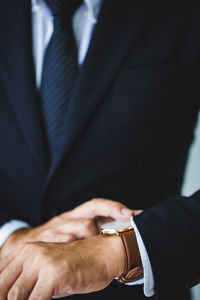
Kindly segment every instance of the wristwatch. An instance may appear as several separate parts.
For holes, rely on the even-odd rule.
[[[126,264],[125,271],[122,275],[121,277],[117,278],[118,281],[122,283],[126,283],[133,282],[143,277],[143,271],[141,259],[135,233],[133,226],[129,223],[120,223],[112,222],[105,225],[105,226],[101,228],[100,233],[104,235],[116,235],[121,237],[123,244],[125,248],[126,258]]]

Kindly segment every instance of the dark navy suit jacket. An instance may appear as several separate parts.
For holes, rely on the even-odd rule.
[[[103,5],[87,56],[80,72],[68,109],[55,157],[49,163],[40,105],[40,96],[36,89],[32,53],[30,0],[2,0],[0,6],[0,202],[0,225],[14,218],[24,220],[34,227],[56,215],[72,208],[94,197],[104,197],[119,201],[134,209],[146,209],[142,215],[135,218],[150,257],[154,275],[156,292],[160,299],[184,299],[184,292],[200,279],[200,265],[199,261],[200,247],[200,191],[188,198],[181,197],[180,192],[185,165],[192,140],[200,102],[199,76],[200,72],[200,2],[196,0],[123,0],[105,0]],[[79,299],[121,299],[127,297],[134,299],[143,299],[141,287],[128,287],[115,283],[99,294],[73,297]]]

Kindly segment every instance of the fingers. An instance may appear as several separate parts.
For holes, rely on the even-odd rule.
[[[44,272],[41,272],[35,285],[28,299],[29,300],[39,300],[37,299],[44,300],[49,300],[52,298],[54,291],[54,284],[55,278],[53,278],[53,276],[48,277]],[[24,299],[26,299],[25,297]]]
[[[96,217],[95,220],[96,223],[98,228],[100,229],[103,225],[107,223],[115,221],[114,220],[114,219],[110,217],[103,217],[99,216],[101,217]]]
[[[105,224],[113,221],[113,218],[105,217],[97,217],[96,216],[95,221],[97,225],[99,229],[100,228]],[[142,210],[133,210],[131,215],[134,216],[136,216],[142,213],[144,211]]]
[[[50,264],[50,260],[48,254],[48,247],[41,243],[33,243],[35,244],[28,243],[23,249],[20,253],[4,270],[0,275],[0,300],[6,300],[4,299],[13,300],[22,300],[29,299],[29,295],[33,299],[42,300],[46,300],[51,299],[54,290],[53,286],[57,276],[53,277],[48,267]],[[45,270],[42,275],[42,282],[40,279],[40,269]]]
[[[31,294],[28,299],[29,300],[50,300],[52,298],[54,289],[53,287],[53,283],[52,285],[46,284],[46,282],[44,280],[45,276],[42,281],[39,278]],[[25,299],[27,298],[22,298]]]
[[[65,243],[72,242],[76,240],[77,240],[77,236],[74,234],[67,234],[67,233],[63,231],[65,233],[60,233],[60,230],[59,232],[57,228],[56,230],[49,229],[40,234],[40,236],[39,240],[43,242],[48,242],[61,243]]]
[[[130,217],[134,212],[134,211],[129,209],[124,205],[122,203],[110,200],[98,198],[96,198],[79,206],[70,212],[71,216],[75,218],[83,217],[85,218],[89,218],[93,219],[99,216],[104,217],[112,218],[114,219],[118,219],[122,221],[128,220]]]
[[[34,276],[34,272],[32,268],[27,270],[25,271],[27,272],[22,272],[10,290],[8,294],[8,300],[12,299],[19,300],[23,299],[27,299],[28,297],[31,293],[36,283],[38,277]],[[26,284],[23,283],[26,282]]]
[[[129,209],[124,205],[122,203],[105,199],[97,198],[83,204],[68,212],[62,214],[52,219],[48,222],[39,227],[36,231],[36,235],[34,236],[34,240],[37,241],[63,243],[72,242],[78,239],[87,238],[99,234],[99,228],[104,224],[114,220],[124,221],[128,221],[132,215],[136,215],[142,212]]]
[[[21,265],[17,265],[15,264],[15,260],[14,260],[9,264],[7,265],[5,269],[1,272],[0,277],[0,299],[7,299],[6,297],[9,291],[21,273],[22,271],[22,267]]]
[[[15,257],[9,256],[7,256],[0,259],[0,273],[7,267],[14,258]]]
[[[57,219],[56,224],[55,228],[51,226],[50,228],[47,227],[40,233],[39,240],[45,242],[70,242],[79,239],[86,238],[90,237],[99,233],[98,227],[94,221],[90,219],[83,219],[79,218],[75,219],[69,219],[69,217],[66,219],[62,217],[60,217],[60,222],[59,224]]]
[[[59,229],[61,232],[66,233],[71,233],[77,237],[78,239],[90,237],[99,233],[99,231],[97,227],[95,222],[91,219],[69,219],[66,223],[61,225]]]
[[[58,242],[61,243],[67,243],[72,242],[77,240],[77,236],[73,234],[63,234],[64,237],[62,242],[61,238]]]

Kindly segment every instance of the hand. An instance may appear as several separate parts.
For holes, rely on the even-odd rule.
[[[137,214],[138,211],[129,210],[122,204],[118,202],[113,201],[104,199],[94,199],[79,206],[72,210],[55,217],[46,223],[40,226],[33,228],[27,228],[21,229],[13,233],[7,240],[4,244],[0,251],[0,257],[6,256],[10,253],[17,254],[23,247],[25,242],[33,242],[37,241],[50,242],[70,242],[78,239],[87,238],[94,235],[98,234],[100,225],[114,219],[118,219],[122,221],[125,221],[129,219],[131,214]]]
[[[89,293],[103,289],[110,284],[113,279],[122,275],[125,269],[125,252],[123,244],[120,237],[116,236],[98,236],[70,243],[44,243],[40,242],[27,244],[19,254],[15,257],[6,257],[0,260],[0,300],[8,299],[23,300],[29,299],[30,300],[47,300],[53,298],[57,298],[77,294]]]

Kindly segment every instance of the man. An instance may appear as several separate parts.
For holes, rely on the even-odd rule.
[[[1,108],[0,114],[1,150],[0,162],[1,170],[1,225],[7,224],[14,219],[21,220],[38,229],[45,221],[50,221],[50,236],[55,236],[51,229],[56,227],[54,220],[49,220],[95,197],[113,199],[135,209],[144,209],[143,213],[134,218],[136,234],[138,229],[150,259],[155,282],[155,292],[159,299],[188,299],[188,288],[199,281],[199,245],[195,242],[199,235],[200,197],[198,192],[189,198],[179,196],[185,166],[199,107],[198,81],[199,77],[199,20],[200,4],[196,1],[161,1],[154,0],[96,1],[85,1],[73,16],[74,30],[79,50],[79,62],[81,66],[75,81],[67,76],[69,85],[73,85],[58,140],[51,139],[51,134],[59,128],[51,130],[49,114],[57,115],[54,109],[49,112],[47,103],[53,94],[58,99],[62,93],[54,90],[57,80],[48,77],[50,73],[58,76],[51,62],[55,59],[61,68],[65,61],[51,54],[53,41],[51,17],[43,11],[51,7],[50,1],[31,12],[31,2],[23,0],[16,2],[7,0],[2,2],[0,19],[3,42],[0,50],[1,64],[0,68]],[[125,256],[124,247],[119,237],[93,237],[72,243],[56,244],[31,243],[21,250],[25,232],[31,232],[29,228],[14,232],[2,247],[3,255],[0,263],[1,297],[15,299],[41,299],[93,292],[108,287],[105,291],[94,294],[78,295],[72,297],[92,299],[132,297],[139,299],[145,298],[140,287],[128,287],[115,281],[109,285],[114,278],[121,276],[125,268]],[[82,236],[69,230],[68,241]],[[96,234],[94,222],[88,236]],[[39,55],[41,43],[44,54],[44,58]],[[97,210],[97,216],[106,216]],[[58,79],[58,91],[62,85]]]

